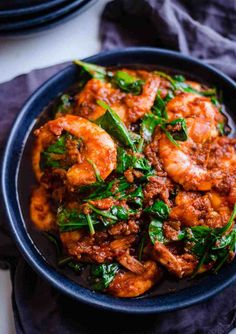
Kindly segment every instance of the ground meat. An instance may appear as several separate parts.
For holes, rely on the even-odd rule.
[[[107,83],[100,80],[94,78],[88,81],[83,89],[76,97],[76,101],[75,114],[92,120],[97,118],[101,116],[104,112],[103,108],[97,106],[97,100],[101,100],[110,105],[119,103],[121,99],[126,95],[118,89],[112,87],[111,83]]]
[[[158,175],[162,176],[166,175],[166,173],[163,168],[163,166],[158,154],[158,150],[159,144],[160,134],[157,130],[155,135],[153,141],[145,147],[144,151],[145,155],[151,164],[155,169],[156,170]]]
[[[125,178],[126,178],[129,183],[133,183],[134,181],[134,177],[132,168],[127,169],[124,173]]]
[[[170,194],[174,190],[174,186],[172,182],[166,177],[152,176],[153,177],[149,177],[149,181],[145,187],[143,192],[145,201],[147,203],[150,205],[152,202],[157,196],[163,200],[166,204],[170,206],[171,205],[171,201],[169,200]]]
[[[181,228],[181,222],[179,221],[171,221],[167,222],[164,222],[163,227],[163,232],[166,239],[171,240],[173,241],[178,240],[178,236]]]
[[[73,164],[82,162],[81,154],[80,153],[79,148],[81,149],[83,144],[81,140],[81,142],[78,142],[78,140],[73,140],[75,139],[68,138],[66,141],[66,152],[67,150],[66,163],[69,165],[73,165]]]
[[[135,234],[139,232],[139,225],[137,221],[133,220],[129,220],[128,222],[120,222],[112,226],[108,229],[108,233],[111,235],[126,235]]]
[[[90,203],[99,209],[104,210],[109,210],[113,205],[117,205],[117,201],[114,198],[110,197],[108,198],[100,199],[98,200],[90,201]]]
[[[105,231],[99,231],[91,236],[88,231],[82,230],[77,231],[65,232],[60,234],[63,245],[66,250],[68,254],[76,258],[76,260],[83,262],[88,262],[103,263],[108,261],[112,261],[123,255],[131,246],[136,240],[136,235],[130,235],[117,238],[117,235],[115,238],[109,234]]]
[[[230,216],[231,212],[225,199],[214,193],[209,193],[202,195],[197,192],[179,192],[175,200],[175,206],[171,210],[170,215],[170,219],[174,221],[181,221],[182,225],[190,227],[193,226],[204,225],[208,226],[212,228],[216,228],[224,226],[227,222]]]

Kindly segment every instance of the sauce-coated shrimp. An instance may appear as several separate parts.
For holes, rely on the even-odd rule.
[[[203,225],[208,226],[212,228],[218,228],[222,227],[227,223],[229,219],[231,214],[231,210],[228,203],[226,199],[215,192],[211,191],[203,195],[199,193],[180,191],[175,199],[175,206],[171,209],[170,216],[171,221],[179,221],[185,226],[191,227],[194,226]]]
[[[156,241],[153,248],[152,252],[151,252],[153,259],[160,263],[170,272],[179,278],[186,277],[184,276],[189,276],[193,273],[195,269],[197,264],[197,260],[195,256],[191,254],[186,253],[181,255],[176,255],[171,252],[171,250],[161,243],[157,241]]]
[[[157,265],[154,261],[149,260],[144,263],[144,271],[140,274],[136,274],[130,271],[126,272],[118,272],[115,277],[106,291],[110,294],[117,297],[125,298],[132,297],[136,297],[143,294],[158,282],[162,277],[162,271]]]
[[[52,211],[51,210],[49,200],[50,202],[50,198],[49,195],[45,189],[41,186],[34,190],[31,197],[30,208],[30,214],[32,222],[34,223],[37,228],[44,231],[48,231],[54,229],[55,229],[55,222],[56,218]]]
[[[220,122],[224,121],[224,117],[213,104],[209,98],[201,96],[197,94],[189,93],[182,93],[171,99],[167,104],[166,109],[169,119],[171,120],[179,118],[197,117],[199,119],[206,120],[216,126]]]
[[[105,110],[97,104],[97,100],[102,100],[112,107],[114,110],[120,117],[127,126],[131,123],[135,122],[152,108],[160,82],[160,78],[152,74],[145,71],[138,71],[138,76],[145,80],[141,95],[135,96],[130,93],[126,94],[118,89],[113,87],[111,83],[103,82],[97,79],[92,79],[88,81],[83,90],[77,97],[77,105],[75,111],[75,113],[91,120],[95,120],[104,114]],[[123,70],[129,73],[133,75],[133,72],[128,70]]]
[[[225,197],[226,197],[228,202],[233,205],[236,203],[236,138],[221,137],[217,137],[211,144],[209,156],[207,165],[208,169],[211,173],[212,177],[214,181],[214,189]]]
[[[127,252],[118,258],[119,263],[120,263],[127,269],[136,274],[142,274],[145,270],[145,268],[143,264],[132,256],[130,255],[128,251]]]
[[[61,136],[63,132],[66,132],[73,136],[82,142],[81,147],[76,148],[76,155],[73,151],[74,164],[66,171],[67,182],[72,186],[79,186],[94,183],[96,179],[94,166],[96,166],[101,178],[104,179],[116,168],[116,146],[109,134],[108,134],[100,127],[81,117],[70,115],[58,118],[47,123],[36,131],[35,134],[37,138],[33,154],[33,165],[36,176],[40,180],[43,173],[40,167],[41,154],[53,141]]]
[[[231,204],[235,203],[236,198],[235,189],[236,181],[235,177],[236,171],[236,140],[228,137],[218,137],[215,126],[206,120],[195,118],[187,118],[186,122],[188,130],[188,140],[184,142],[178,142],[180,147],[176,147],[163,133],[159,142],[159,153],[163,163],[164,168],[170,177],[176,182],[181,184],[187,190],[195,190],[206,191],[215,186],[219,191],[231,192]]]
[[[115,240],[111,237],[104,231],[100,231],[91,236],[86,230],[81,229],[75,231],[60,233],[60,237],[64,247],[67,250],[68,254],[76,258],[78,261],[87,262],[103,263],[107,261],[111,261],[120,257],[131,247],[135,240],[135,235],[131,235],[120,238]]]
[[[217,135],[208,122],[197,120],[197,123],[193,117],[186,120],[188,131],[188,139],[184,142],[179,142],[179,147],[175,146],[163,133],[159,142],[159,154],[162,160],[164,168],[170,177],[176,182],[181,184],[187,190],[201,190],[203,191],[211,189],[212,183],[212,179],[206,167],[205,160],[206,162],[209,150],[208,145],[202,145],[213,137]]]

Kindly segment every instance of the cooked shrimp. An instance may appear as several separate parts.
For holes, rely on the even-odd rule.
[[[40,167],[41,154],[53,141],[62,135],[63,131],[65,131],[82,141],[81,149],[77,149],[77,156],[75,153],[73,157],[75,162],[66,172],[67,182],[72,186],[79,186],[94,183],[96,180],[94,165],[103,180],[116,168],[116,146],[109,134],[108,134],[100,127],[81,117],[70,115],[66,116],[50,121],[34,132],[37,138],[33,154],[33,166],[36,175],[39,181],[43,173]]]
[[[167,104],[166,109],[168,116],[170,120],[181,118],[196,117],[201,120],[205,120],[209,122],[215,126],[220,122],[224,122],[224,117],[219,111],[212,103],[210,99],[193,93],[182,93],[171,99]]]
[[[180,221],[183,225],[188,227],[202,225],[208,226],[212,228],[218,228],[222,227],[227,223],[229,219],[231,214],[231,210],[228,203],[226,199],[215,192],[211,191],[203,195],[199,193],[180,191],[176,197],[175,202],[175,206],[171,209],[170,216],[170,220],[175,221]]]
[[[124,104],[123,107],[127,110],[125,122],[127,124],[133,123],[137,121],[141,118],[148,112],[149,112],[154,103],[157,92],[159,87],[160,81],[159,77],[154,76],[150,75],[150,76],[146,81],[143,87],[143,90],[140,96],[134,96],[131,94],[127,94],[127,95],[124,100]],[[113,110],[116,110],[115,106]]]
[[[192,87],[194,89],[200,92],[201,90],[202,92],[202,85],[199,83],[194,81],[186,80],[185,83]]]
[[[176,182],[181,184],[187,190],[196,190],[205,191],[209,190],[213,187],[222,188],[226,187],[226,180],[228,179],[227,185],[231,192],[232,203],[235,203],[235,189],[236,181],[235,177],[236,169],[236,140],[228,137],[218,137],[214,126],[207,121],[196,118],[188,118],[186,122],[188,130],[188,140],[184,142],[179,142],[179,147],[177,147],[163,134],[159,142],[159,154],[162,160],[164,168],[170,177]]]
[[[161,243],[157,241],[156,241],[152,250],[152,255],[153,259],[160,263],[167,268],[167,270],[179,278],[181,278],[185,276],[189,276],[193,273],[195,269],[197,264],[197,260],[195,256],[191,254],[186,253],[181,255],[176,255],[171,252],[166,246]]]
[[[110,294],[117,297],[125,298],[136,297],[143,294],[152,287],[159,281],[161,280],[162,276],[162,271],[157,265],[154,261],[149,260],[144,263],[144,271],[140,274],[136,274],[132,272],[118,272],[115,277],[106,291]]]
[[[104,109],[97,104],[97,100],[102,100],[106,103],[113,107],[114,105],[119,104],[122,99],[124,98],[125,94],[118,89],[114,88],[111,83],[105,82],[98,79],[90,79],[86,84],[83,90],[76,96],[76,100],[77,104],[75,109],[75,113],[90,120],[95,120],[101,116],[105,113]],[[122,120],[125,116],[124,113],[124,109],[120,110],[116,110]]]
[[[48,231],[54,229],[55,227],[55,216],[50,207],[50,199],[49,195],[45,189],[41,186],[34,190],[31,197],[30,208],[30,214],[32,222],[34,223],[37,228],[44,231]]]
[[[175,146],[163,133],[159,142],[159,154],[162,160],[164,168],[170,177],[176,182],[181,184],[187,190],[202,190],[202,191],[211,189],[212,183],[212,179],[207,170],[205,165],[206,163],[209,151],[207,143],[211,138],[217,135],[211,125],[202,120],[202,121],[190,118],[186,120],[188,131],[188,139],[184,142],[179,142],[179,147]]]
[[[218,192],[227,197],[227,199],[232,206],[236,201],[236,139],[225,137],[217,137],[212,143],[210,147],[210,151],[207,166],[211,174],[214,181],[214,189]]]
[[[111,83],[103,82],[97,79],[92,79],[88,81],[83,90],[77,97],[77,106],[75,110],[75,113],[91,120],[95,120],[104,114],[105,110],[97,104],[97,100],[102,100],[112,107],[113,109],[120,117],[127,126],[131,123],[135,122],[151,109],[155,99],[160,82],[160,78],[145,71],[137,71],[140,77],[146,80],[141,95],[135,96],[130,93],[126,94],[118,89],[113,87]],[[134,72],[127,70],[123,70],[131,74]]]
[[[61,233],[60,237],[64,247],[67,250],[68,254],[76,258],[78,261],[87,262],[103,263],[106,261],[110,261],[115,260],[127,251],[131,246],[135,240],[135,235],[126,236],[115,240],[105,231],[96,232],[92,237],[86,230],[81,230],[74,231]]]
[[[145,268],[143,264],[132,256],[130,255],[128,251],[126,253],[119,257],[118,258],[118,262],[122,264],[125,268],[136,274],[142,274],[145,270]]]

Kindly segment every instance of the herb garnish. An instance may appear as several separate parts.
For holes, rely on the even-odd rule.
[[[145,212],[151,215],[151,221],[149,225],[149,235],[150,239],[154,245],[156,240],[163,242],[164,240],[163,229],[162,231],[163,226],[163,222],[168,219],[170,210],[168,206],[162,201],[161,200],[157,200],[154,204],[144,210],[144,213]]]
[[[122,71],[117,71],[112,77],[112,78],[111,82],[117,86],[122,90],[128,93],[132,93],[133,95],[137,95],[141,94],[144,81],[139,79],[137,79],[126,72]]]
[[[119,265],[117,263],[113,263],[109,264],[91,265],[91,282],[92,288],[96,291],[102,291],[107,288],[108,288],[110,284],[113,280],[115,276],[119,269]]]
[[[104,81],[107,75],[107,73],[106,68],[98,65],[87,63],[83,62],[79,60],[75,60],[74,63],[75,64],[82,68],[84,72],[86,72],[93,78],[98,79]]]
[[[103,129],[107,131],[110,135],[114,137],[124,145],[130,147],[135,151],[136,151],[136,149],[128,131],[125,125],[120,118],[116,112],[112,110],[112,108],[103,101],[99,100],[97,104],[106,110],[106,113],[97,120],[96,119],[96,124],[100,125]]]
[[[229,251],[235,251],[236,235],[236,230],[234,229],[227,234],[227,233],[232,227],[234,223],[234,219],[236,218],[236,203],[230,218],[228,222],[224,227],[220,228],[212,228],[205,226],[198,226],[185,229],[180,238],[191,245],[190,251],[196,255],[199,260],[199,262],[194,274],[193,277],[195,276],[202,265],[214,262],[214,270],[215,274],[227,260],[229,256]]]
[[[190,85],[185,82],[186,80],[184,76],[180,75],[176,75],[172,77],[169,75],[163,72],[159,71],[155,71],[155,73],[162,77],[166,79],[171,83],[171,87],[174,92],[177,91],[181,91],[193,93],[198,94],[204,96],[215,97],[217,93],[216,90],[217,89],[212,89],[204,90],[200,91],[195,89]]]

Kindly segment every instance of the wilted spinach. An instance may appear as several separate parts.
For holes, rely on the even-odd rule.
[[[180,127],[180,129],[176,130],[173,132],[171,132],[171,136],[172,136],[174,140],[182,141],[186,141],[188,138],[186,122],[186,120],[182,118],[179,118],[165,124],[165,127],[167,127],[179,125]]]
[[[154,204],[149,207],[148,207],[143,211],[153,216],[162,220],[164,220],[168,219],[169,215],[169,211],[170,211],[169,207],[162,201],[161,200],[157,200]]]
[[[46,169],[44,168],[51,167],[58,168],[62,165],[61,164],[59,160],[55,160],[53,154],[65,154],[66,152],[66,146],[65,148],[66,140],[66,134],[64,134],[57,139],[55,143],[51,144],[48,148],[41,153],[40,164],[41,169]]]
[[[71,269],[76,273],[80,273],[84,266],[84,264],[76,262],[73,258],[74,257],[68,256],[59,258],[58,265],[61,267],[67,267]]]
[[[75,137],[68,133],[64,133],[52,144],[50,145],[41,153],[40,164],[41,169],[44,169],[48,167],[67,169],[70,167],[65,164],[65,159],[60,159],[60,155],[62,155],[66,154],[66,144],[67,140],[71,140],[76,141],[76,142],[78,146],[78,149],[81,142],[81,140]],[[59,160],[58,158],[59,155]]]
[[[98,79],[104,81],[107,75],[107,73],[106,68],[101,66],[84,62],[83,62],[79,60],[75,60],[74,63],[80,67],[83,71],[87,73],[93,78]]]
[[[142,207],[143,203],[143,201],[144,197],[142,187],[140,184],[132,193],[130,193],[126,196],[127,202],[128,204],[133,206],[136,207]]]
[[[223,122],[221,122],[217,124],[217,128],[219,132],[222,136],[225,135],[225,123]]]
[[[145,171],[149,171],[151,170],[151,166],[147,159],[145,157],[128,154],[126,150],[120,147],[119,146],[117,151],[118,153],[118,158],[116,171],[119,173],[124,173],[127,169],[131,167],[145,172]]]
[[[235,205],[231,216],[228,223],[224,227],[220,228],[212,228],[205,226],[198,226],[185,229],[184,235],[180,238],[191,244],[190,251],[196,255],[199,260],[197,268],[193,276],[195,276],[199,268],[203,265],[211,262],[215,262],[214,267],[214,272],[217,272],[229,257],[229,251],[235,250],[236,236],[236,230],[234,229],[226,235],[225,233],[229,231],[234,223],[234,219],[236,218],[236,205]]]
[[[158,90],[153,106],[151,110],[155,115],[161,118],[167,119],[166,104],[167,103],[169,96],[168,97],[168,98],[162,99],[160,95],[160,91]]]
[[[74,104],[74,98],[67,94],[63,94],[60,98],[60,101],[58,105],[57,104],[57,108],[56,112],[58,113],[62,113],[62,114],[66,113],[70,113],[72,111]]]
[[[57,224],[59,228],[60,232],[64,232],[76,230],[83,228],[89,227],[88,224],[87,218],[85,214],[78,212],[78,210],[74,209],[59,208],[58,210],[57,217]],[[97,220],[93,222],[93,224],[97,224],[100,222]]]
[[[165,238],[164,239],[163,228],[163,221],[156,219],[153,218],[150,223],[149,226],[149,235],[150,239],[153,244],[157,241],[163,243]]]
[[[97,100],[98,105],[105,109],[106,113],[97,120],[96,119],[96,123],[99,125],[111,135],[124,145],[130,147],[135,151],[136,149],[128,131],[125,125],[120,118],[117,113],[112,110],[113,109],[103,101],[99,100],[98,102]]]
[[[112,78],[111,82],[117,86],[122,90],[128,93],[132,93],[134,95],[140,95],[142,91],[142,89],[144,82],[143,80],[137,79],[126,72],[122,71],[117,71],[112,77]]]
[[[149,231],[148,229],[150,239],[153,244],[157,241],[164,242],[163,227],[163,222],[168,219],[170,210],[168,206],[162,201],[161,200],[157,200],[153,205],[143,210],[145,212],[151,215],[151,221],[149,225]]]
[[[116,263],[112,263],[110,264],[91,265],[91,270],[90,272],[91,276],[91,286],[94,290],[98,291],[102,291],[107,288],[108,288],[110,284],[113,280],[115,276],[119,269],[119,265]]]
[[[217,93],[215,88],[206,90],[200,90],[202,91],[197,90],[190,85],[186,83],[186,80],[184,76],[180,75],[176,75],[172,77],[169,75],[165,73],[160,71],[156,71],[157,74],[166,79],[171,83],[172,90],[175,92],[176,91],[180,91],[194,93],[204,96],[215,97]]]
[[[92,166],[94,170],[94,173],[96,177],[97,182],[102,182],[104,181],[101,176],[100,173],[100,172],[96,165],[91,159],[87,159],[87,160]]]

